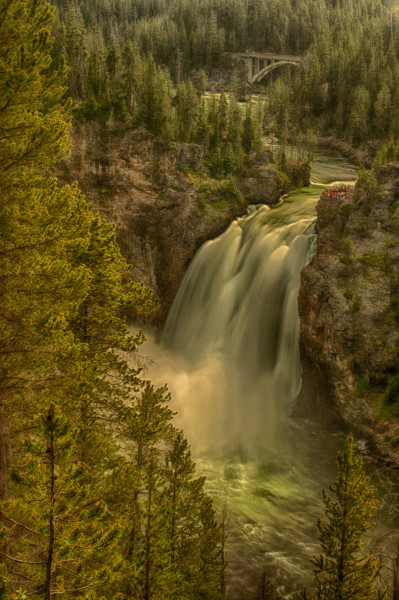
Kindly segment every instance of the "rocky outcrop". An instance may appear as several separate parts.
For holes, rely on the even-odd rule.
[[[303,372],[303,386],[299,401],[300,411],[306,414],[317,412],[327,418],[342,418],[353,428],[371,435],[383,453],[396,460],[399,435],[399,401],[394,398],[388,401],[387,389],[398,368],[399,284],[399,163],[390,163],[380,169],[375,180],[363,174],[355,190],[342,199],[336,199],[323,193],[317,207],[317,249],[311,264],[303,270],[299,298],[299,310],[301,326],[300,343]]]
[[[329,135],[318,135],[318,142],[319,148],[324,148],[332,150],[348,160],[353,164],[361,164],[368,168],[372,167],[378,147],[378,143],[371,141],[362,144],[362,146],[357,148],[353,147],[350,142],[337,138],[333,134]]]
[[[62,183],[70,183],[77,180],[87,199],[101,216],[115,224],[117,240],[125,257],[132,266],[132,274],[135,279],[149,285],[160,299],[162,307],[154,319],[160,324],[165,317],[188,265],[196,251],[203,242],[220,234],[234,218],[245,213],[247,204],[251,202],[274,203],[287,189],[287,182],[282,179],[274,168],[256,164],[251,173],[253,177],[219,182],[208,178],[201,169],[203,158],[203,147],[195,144],[163,144],[142,132],[128,128],[103,126],[97,123],[75,124],[71,133],[73,148],[71,156],[60,164],[58,174]]]

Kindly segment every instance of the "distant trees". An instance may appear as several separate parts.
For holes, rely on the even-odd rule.
[[[141,0],[130,5],[126,0],[98,3],[86,0],[55,1],[58,15],[54,25],[56,37],[53,53],[56,65],[64,58],[70,67],[68,83],[71,94],[78,104],[76,114],[82,118],[137,120],[136,102],[141,102],[144,112],[150,111],[142,94],[143,74],[152,71],[145,64],[152,59],[159,70],[157,76],[158,106],[163,112],[167,107],[167,89],[171,82],[177,86],[193,77],[199,98],[205,89],[205,71],[223,68],[226,60],[224,53],[243,51],[249,49],[306,55],[299,68],[276,71],[270,91],[270,106],[282,135],[288,127],[302,128],[317,117],[320,124],[357,144],[371,138],[382,139],[387,135],[399,136],[399,43],[397,11],[393,3],[388,8],[382,0],[347,1],[343,9],[340,2],[308,0],[283,0],[254,0],[243,2],[228,0],[220,4],[206,0],[199,5],[182,0],[167,4],[161,0],[146,4]],[[165,128],[159,123],[151,123],[151,114],[141,114],[139,120],[149,118],[151,131]],[[182,131],[171,134],[168,123],[166,129],[170,135],[182,138]]]
[[[281,116],[286,110],[293,126],[303,128],[304,121],[309,124],[316,118],[320,126],[329,130],[357,145],[369,139],[385,140],[387,135],[398,136],[399,112],[395,103],[399,96],[399,41],[397,36],[393,39],[392,34],[397,26],[397,20],[392,20],[392,7],[388,11],[383,1],[373,2],[366,0],[362,2],[346,2],[344,10],[340,3],[325,3],[325,17],[318,22],[319,29],[315,30],[306,52],[306,59],[289,77],[285,74],[280,75],[273,85],[274,89],[270,96],[278,96],[279,100],[270,105],[282,130]]]

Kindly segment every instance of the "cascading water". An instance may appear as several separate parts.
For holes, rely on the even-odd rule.
[[[158,384],[168,383],[172,393],[172,408],[177,411],[177,424],[182,427],[192,447],[198,470],[207,476],[207,487],[219,507],[227,503],[228,557],[229,561],[228,600],[244,600],[251,596],[260,573],[265,567],[285,598],[291,598],[294,591],[311,578],[308,557],[317,552],[315,520],[320,513],[320,488],[333,478],[334,469],[333,458],[344,434],[327,433],[314,424],[296,422],[291,415],[301,383],[301,371],[298,346],[299,324],[297,302],[301,269],[310,261],[315,245],[315,206],[323,187],[316,186],[293,193],[276,208],[259,207],[248,216],[233,223],[222,236],[204,245],[196,255],[182,283],[166,323],[161,344],[147,343],[147,351],[153,361],[148,375]],[[321,157],[314,165],[315,180],[322,183],[356,179],[355,171],[340,160]]]
[[[202,415],[205,430],[201,442],[215,457],[216,451],[233,450],[238,447],[251,451],[257,451],[273,444],[281,422],[285,420],[300,389],[301,379],[298,342],[299,326],[297,314],[297,300],[301,268],[309,262],[314,249],[315,236],[312,216],[306,215],[291,223],[292,205],[284,204],[274,212],[264,205],[250,216],[233,223],[223,235],[201,248],[186,275],[172,308],[164,330],[163,343],[170,349],[185,356],[193,365],[212,358],[221,364],[229,393],[218,399],[218,415],[213,411]],[[306,198],[296,204],[295,215],[301,210],[300,203],[305,204],[310,201]]]

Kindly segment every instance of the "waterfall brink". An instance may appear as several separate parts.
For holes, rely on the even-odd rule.
[[[181,285],[164,329],[162,343],[175,353],[184,357],[191,369],[203,374],[197,379],[197,386],[207,388],[210,377],[214,379],[212,392],[207,391],[200,400],[188,397],[184,400],[190,407],[190,423],[183,425],[193,446],[200,440],[202,449],[212,456],[237,452],[252,453],[273,445],[291,411],[301,384],[301,371],[298,346],[299,326],[297,303],[301,270],[310,260],[315,248],[314,213],[315,200],[304,195],[293,203],[287,202],[273,209],[263,206],[247,217],[234,222],[226,232],[218,238],[205,244],[196,255]]]

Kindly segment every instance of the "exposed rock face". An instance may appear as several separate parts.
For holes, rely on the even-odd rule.
[[[242,193],[231,180],[228,185],[193,177],[189,171],[197,171],[202,165],[203,147],[195,144],[171,144],[167,146],[137,131],[91,124],[75,124],[72,132],[73,152],[60,166],[58,174],[63,183],[72,183],[75,179],[97,213],[115,224],[117,240],[125,257],[132,266],[132,274],[136,281],[142,281],[151,287],[160,299],[162,308],[156,316],[156,322],[161,323],[164,319],[190,261],[201,244],[223,232],[234,218],[245,213],[249,201],[273,203],[286,191],[286,186],[273,168],[255,167],[254,182],[238,181]]]
[[[299,402],[300,410],[308,412],[309,407],[318,407],[322,415],[342,417],[351,427],[372,435],[380,450],[394,458],[399,430],[395,405],[387,405],[387,385],[397,369],[398,334],[399,216],[398,204],[399,194],[399,163],[391,163],[378,170],[376,183],[370,180],[357,185],[356,189],[341,200],[332,198],[323,192],[317,207],[317,249],[311,264],[303,270],[299,299],[301,330],[300,344],[303,369],[303,386]]]
[[[319,147],[323,147],[333,150],[353,164],[361,164],[369,168],[373,165],[375,155],[378,149],[378,144],[369,141],[365,143],[359,148],[355,148],[348,142],[331,135],[318,135],[318,141]]]

